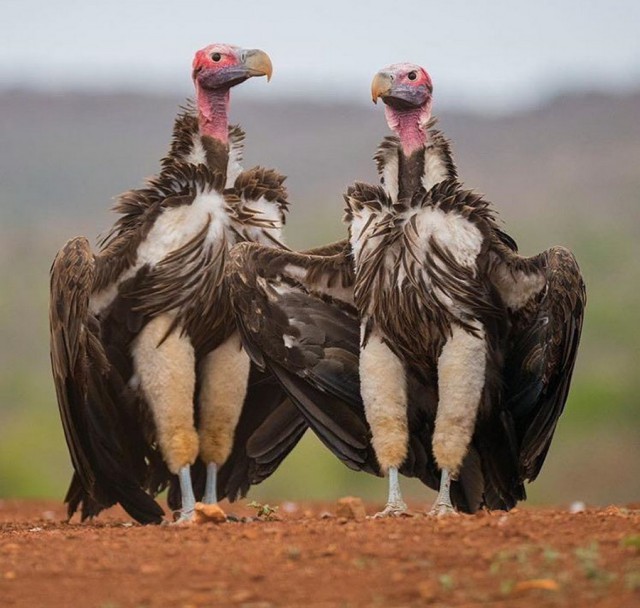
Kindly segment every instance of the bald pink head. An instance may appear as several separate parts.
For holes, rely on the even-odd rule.
[[[397,63],[389,66],[378,72],[373,79],[371,90],[374,103],[380,98],[385,104],[385,113],[389,127],[399,136],[404,152],[409,154],[425,145],[428,136],[426,126],[431,116],[433,86],[431,78],[425,69],[415,64],[407,63]]]
[[[272,64],[267,54],[258,49],[244,49],[232,45],[217,43],[208,46],[196,52],[192,66],[193,70],[192,75],[195,85],[201,135],[207,135],[226,143],[228,138],[228,113],[229,93],[231,88],[254,76],[265,76],[270,79],[272,72]]]

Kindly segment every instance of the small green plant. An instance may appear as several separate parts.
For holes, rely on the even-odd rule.
[[[260,519],[270,521],[277,519],[277,512],[279,508],[278,506],[272,506],[268,504],[263,504],[253,501],[247,505],[256,510],[256,516]]]
[[[503,595],[508,595],[513,591],[515,584],[514,580],[508,579],[507,579],[500,582],[500,593]]]
[[[587,578],[592,579],[596,578],[599,569],[598,564],[600,560],[599,547],[598,543],[596,541],[592,541],[587,547],[579,547],[575,549],[574,553]]]
[[[353,559],[352,558],[351,562],[355,568],[359,570],[363,570],[367,568],[370,562],[371,561],[364,557],[357,557]]]
[[[497,575],[500,571],[503,563],[504,563],[510,559],[510,555],[508,551],[502,550],[496,553],[489,567],[489,570],[492,575]]]
[[[587,578],[596,582],[604,584],[608,584],[616,578],[615,574],[607,571],[600,567],[600,559],[599,546],[596,541],[592,541],[588,546],[575,549],[574,553],[584,573]]]
[[[286,549],[285,554],[287,558],[293,561],[296,561],[300,559],[302,553],[300,549],[295,546],[291,546]]]
[[[626,588],[631,591],[635,591],[640,590],[640,571],[634,571],[626,574],[624,578],[624,583]]]
[[[545,547],[542,554],[545,565],[550,566],[554,564],[560,557],[560,553],[552,548],[550,547]]]
[[[632,534],[622,539],[621,545],[626,548],[633,548],[640,551],[640,534]]]
[[[453,577],[451,574],[446,573],[441,575],[438,577],[440,585],[446,591],[452,591],[455,585]]]
[[[532,549],[528,544],[523,546],[519,547],[516,553],[516,557],[517,563],[521,565],[529,563],[530,554]]]
[[[490,574],[495,575],[499,574],[501,572],[503,564],[509,562],[517,564],[519,568],[525,567],[530,568],[530,558],[534,549],[531,545],[524,545],[511,550],[503,550],[499,551],[494,555],[493,560],[490,564],[489,569]]]

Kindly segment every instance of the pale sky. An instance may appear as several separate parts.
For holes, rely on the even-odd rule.
[[[624,89],[640,86],[640,0],[488,0],[484,1],[438,0],[311,1],[293,0],[211,0],[159,1],[110,0],[106,2],[67,0],[1,0],[0,11],[0,88],[26,85],[49,88],[153,89],[190,94],[190,61],[195,50],[211,42],[228,42],[269,52],[274,64],[274,81],[268,86],[255,82],[243,88],[251,95],[310,95],[328,99],[367,99],[370,80],[377,69],[394,62],[409,61],[421,64],[431,73],[440,102],[487,110],[508,109],[539,100],[559,90],[575,88]]]

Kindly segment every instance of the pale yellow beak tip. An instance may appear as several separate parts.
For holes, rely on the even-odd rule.
[[[378,72],[374,77],[371,86],[371,90],[372,100],[374,104],[377,104],[377,100],[381,97],[386,94],[391,90],[392,84],[392,80],[390,76],[386,73]]]
[[[248,53],[245,64],[252,72],[256,76],[266,76],[268,82],[271,80],[273,72],[273,66],[270,57],[263,51],[257,49],[246,52]]]

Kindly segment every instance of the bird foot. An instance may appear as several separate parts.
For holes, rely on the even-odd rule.
[[[177,526],[181,526],[190,525],[195,523],[195,513],[194,509],[189,511],[180,511],[177,517],[171,525]]]
[[[373,519],[379,519],[393,517],[401,517],[409,515],[407,505],[403,502],[399,502],[395,503],[388,503],[382,511],[377,513],[373,517]]]
[[[430,516],[440,517],[451,516],[456,516],[459,514],[455,509],[450,503],[442,502],[436,502],[433,506],[429,513]]]

